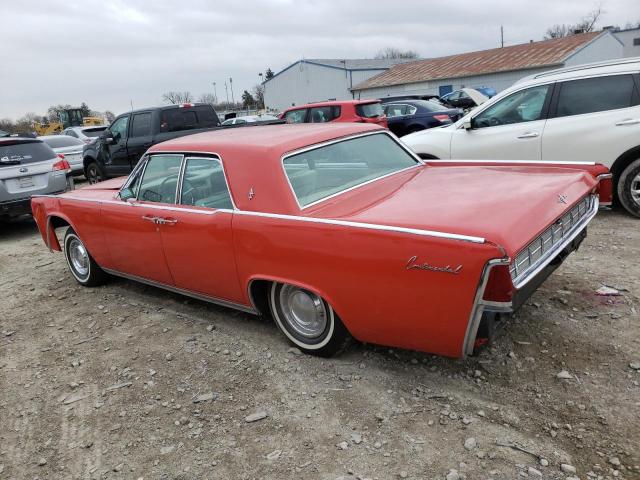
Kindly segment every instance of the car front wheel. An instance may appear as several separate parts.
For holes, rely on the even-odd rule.
[[[640,217],[640,159],[637,159],[627,166],[620,176],[617,186],[618,198],[623,206],[628,212],[637,217]]]
[[[273,283],[269,295],[269,305],[274,319],[279,328],[289,341],[306,353],[319,356],[328,357],[340,351],[346,344],[349,338],[349,334],[345,326],[328,303],[322,298],[313,292],[295,285],[280,283]]]
[[[94,184],[104,180],[104,178],[96,162],[92,162],[87,165],[85,172],[85,176],[90,184]]]
[[[89,253],[82,241],[72,228],[68,228],[64,240],[64,253],[70,270],[75,279],[83,286],[91,287],[103,284],[107,278],[107,274],[102,270]]]

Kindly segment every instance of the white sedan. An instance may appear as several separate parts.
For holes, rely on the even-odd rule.
[[[36,137],[45,142],[48,146],[52,148],[56,154],[62,154],[69,164],[71,168],[72,174],[77,175],[83,173],[83,148],[85,143],[80,139],[65,135],[49,135]]]

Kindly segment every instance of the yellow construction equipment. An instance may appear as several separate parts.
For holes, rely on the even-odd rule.
[[[105,123],[103,119],[99,117],[83,117],[81,108],[73,108],[60,111],[58,114],[58,121],[34,122],[33,127],[38,136],[59,134],[66,128],[74,126],[87,126],[102,125]]]

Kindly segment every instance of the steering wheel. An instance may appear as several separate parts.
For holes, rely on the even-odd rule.
[[[186,178],[184,178],[183,181],[182,198],[184,199],[186,195],[190,196],[190,201],[181,202],[192,206],[195,202],[195,198],[194,194],[197,190],[195,186]],[[159,188],[160,192],[165,192],[165,186],[168,182],[173,181],[177,182],[177,178],[171,177],[166,177],[161,183]],[[162,202],[161,198],[158,202]],[[159,197],[163,197],[160,194]]]
[[[496,126],[501,125],[501,123],[498,119],[494,117],[490,117],[489,120],[490,127],[491,126]]]

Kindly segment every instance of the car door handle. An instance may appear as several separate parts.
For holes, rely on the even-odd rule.
[[[526,132],[516,137],[519,139],[535,138],[539,136],[540,135],[536,132]]]
[[[160,218],[153,216],[149,216],[146,215],[142,216],[142,218],[143,220],[148,221],[152,223],[159,223]]]
[[[158,218],[158,219],[157,223],[165,225],[174,225],[179,222],[177,221],[179,220],[172,218]]]
[[[640,119],[626,119],[619,122],[615,123],[615,126],[624,126],[631,125],[640,124]]]

